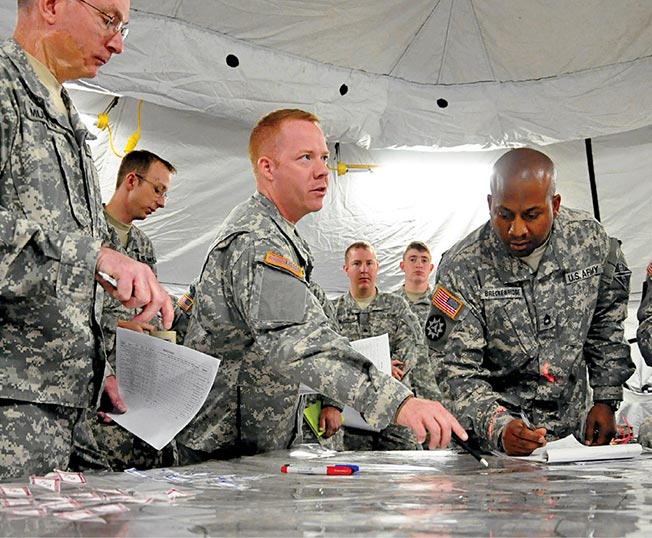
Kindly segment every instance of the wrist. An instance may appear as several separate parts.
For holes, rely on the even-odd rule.
[[[596,400],[595,399],[594,404],[603,404],[609,406],[614,413],[617,411],[621,403],[621,400],[609,399],[602,399],[600,400]]]
[[[415,397],[413,396],[409,396],[404,400],[403,400],[397,409],[393,420],[394,423],[397,423],[398,417],[401,411],[407,402],[413,398]]]

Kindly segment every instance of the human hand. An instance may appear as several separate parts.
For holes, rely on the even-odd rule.
[[[391,367],[392,377],[400,381],[404,374],[405,363],[397,359],[393,359],[391,363]]]
[[[523,456],[530,455],[535,449],[546,445],[545,435],[548,431],[544,428],[537,428],[532,430],[525,426],[522,420],[514,419],[505,426],[502,433],[502,444],[506,454],[512,456]]]
[[[593,446],[596,445],[604,445],[609,444],[611,440],[615,437],[616,429],[615,414],[609,405],[601,403],[595,403],[589,412],[586,423],[585,445]]]
[[[101,404],[97,413],[99,418],[105,423],[111,423],[112,419],[106,414],[109,412],[123,413],[127,411],[127,407],[121,399],[118,390],[116,377],[112,375],[105,378]]]
[[[444,448],[449,444],[452,430],[459,438],[466,441],[468,437],[466,432],[451,413],[439,402],[412,397],[408,397],[402,404],[395,418],[396,423],[407,427],[413,430],[419,443],[424,443],[427,433],[430,433],[429,449]]]
[[[170,329],[173,318],[173,309],[169,296],[157,280],[153,272],[149,267],[107,247],[101,247],[96,264],[96,271],[101,271],[110,275],[116,280],[116,288],[96,274],[96,278],[107,292],[124,304],[128,308],[139,308],[143,306],[143,310],[132,320],[138,322],[149,322],[160,310],[162,317],[162,324],[165,329]]]
[[[331,406],[325,406],[321,411],[319,419],[319,430],[320,432],[324,431],[323,437],[328,438],[335,434],[341,428],[342,422],[342,416],[340,410]]]

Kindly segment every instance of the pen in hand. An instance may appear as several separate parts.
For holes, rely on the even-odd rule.
[[[476,450],[471,447],[468,443],[460,438],[452,431],[452,438],[454,442],[464,450],[475,458],[479,462],[483,465],[488,468],[489,465],[485,458]]]
[[[523,410],[520,411],[520,416],[521,420],[526,428],[532,431],[536,429],[525,414]]]

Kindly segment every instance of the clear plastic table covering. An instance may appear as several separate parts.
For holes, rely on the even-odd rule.
[[[157,469],[135,473],[85,473],[86,485],[64,484],[59,493],[28,484],[28,479],[0,483],[0,487],[28,486],[32,494],[30,508],[40,508],[41,515],[23,515],[14,507],[0,505],[0,536],[233,536],[277,537],[295,536],[529,536],[652,536],[652,457],[648,452],[635,459],[577,464],[549,465],[487,455],[488,470],[467,454],[456,450],[328,453],[313,445],[303,445],[297,449],[171,469]],[[286,463],[312,465],[339,463],[358,464],[361,470],[353,476],[333,476],[280,473],[280,467]],[[121,511],[76,521],[63,518],[62,513],[119,504]],[[52,501],[75,499],[75,509]],[[0,501],[12,498],[0,494]]]

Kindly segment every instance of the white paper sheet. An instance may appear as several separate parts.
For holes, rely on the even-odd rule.
[[[545,446],[537,449],[529,456],[521,457],[518,459],[525,459],[531,461],[549,463],[565,463],[602,460],[632,458],[641,454],[642,450],[642,446],[638,444],[606,445],[602,446],[586,446],[579,442],[572,434],[562,439],[550,442]]]
[[[389,334],[385,333],[381,335],[358,340],[351,342],[352,347],[367,358],[382,372],[391,375],[391,359],[388,335]],[[369,425],[363,418],[358,411],[347,405],[343,410],[342,414],[343,418],[343,425],[346,427],[378,432],[379,430]]]
[[[177,433],[186,426],[201,408],[213,384],[220,363],[218,359],[183,346],[126,329],[118,328],[116,334],[116,374],[120,396],[129,409],[125,414],[109,414],[114,421],[159,450],[172,440]]]
[[[381,335],[362,339],[350,342],[352,347],[371,361],[375,365],[377,369],[391,376],[391,358],[388,334],[385,333]]]

